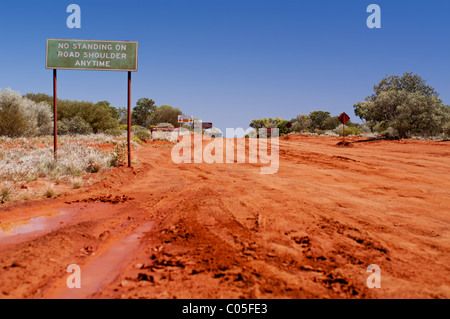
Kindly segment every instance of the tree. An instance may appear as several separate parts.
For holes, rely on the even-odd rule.
[[[324,128],[324,124],[326,119],[330,117],[330,112],[320,111],[314,111],[309,114],[309,117],[311,121],[311,125],[312,129],[318,129],[323,130]]]
[[[288,128],[287,125],[288,121],[284,120],[277,124],[277,128],[279,129],[279,135],[282,136],[288,134],[291,130],[291,128]]]
[[[90,125],[94,133],[103,132],[109,129],[113,129],[118,128],[118,120],[113,117],[109,109],[101,105],[95,104],[91,102],[81,101],[58,100],[58,120],[62,121],[66,119],[71,119],[77,116],[81,117],[82,119]]]
[[[151,125],[156,125],[160,123],[169,123],[173,125],[174,126],[178,125],[178,115],[182,115],[182,111],[177,108],[167,105],[161,105],[161,106],[154,109],[150,116],[150,121]]]
[[[306,131],[310,128],[311,124],[311,120],[309,118],[306,114],[300,114],[302,115],[297,115],[297,117],[291,121],[293,121],[292,131],[297,132],[302,132]]]
[[[374,86],[374,94],[367,98],[374,103],[379,94],[384,91],[394,90],[399,91],[405,91],[409,93],[414,93],[418,92],[425,96],[439,96],[435,89],[428,85],[424,79],[418,75],[411,72],[405,72],[401,77],[397,75],[387,75],[386,78],[383,78],[380,83]]]
[[[434,88],[426,84],[426,81],[416,74],[406,73],[401,77],[394,75],[388,76],[382,80],[379,84],[374,86],[374,93],[363,101],[359,102],[354,105],[355,114],[368,123],[370,128],[382,131],[390,127],[396,130],[400,137],[408,137],[414,134],[428,136],[442,133],[444,127],[449,120],[450,114],[450,108],[442,104],[442,102]]]
[[[284,122],[285,122],[285,120],[280,118],[281,117],[274,118],[270,117],[270,118],[259,119],[253,120],[252,121],[249,125],[251,127],[257,129],[271,127],[279,127],[277,126]]]
[[[133,125],[137,125],[145,127],[146,126],[150,126],[151,124],[151,119],[150,117],[152,112],[156,109],[156,106],[155,101],[151,100],[153,99],[144,98],[140,98],[137,102],[135,107],[133,108],[132,113],[132,117]]]
[[[101,101],[99,102],[95,105],[103,107],[108,110],[111,114],[112,117],[118,120],[120,120],[120,116],[121,116],[119,109],[113,106],[111,106],[110,102],[106,101]]]
[[[248,125],[251,127],[255,129],[256,130],[255,135],[259,137],[259,129],[264,128],[278,128],[279,130],[279,134],[281,135],[285,135],[291,130],[287,128],[287,121],[279,117],[275,118],[269,117],[271,118],[258,119],[252,120],[252,122]]]
[[[53,97],[48,95],[44,93],[27,93],[24,97],[35,102],[36,103],[45,102],[52,106],[53,106]]]
[[[261,129],[259,128],[264,128],[268,126],[269,124],[269,123],[268,119],[264,118],[265,119],[258,119],[252,120],[249,126],[257,130]]]
[[[117,109],[119,113],[119,124],[125,124],[125,126],[128,122],[128,108],[126,107],[120,107]]]
[[[339,126],[341,123],[339,120],[338,116],[333,116],[335,117],[330,117],[326,118],[323,124],[323,128],[326,130],[332,130]]]
[[[442,104],[442,102],[438,97],[434,96],[428,97],[417,92],[413,93],[405,93],[405,91],[388,91],[381,94],[380,93],[379,100],[390,100],[392,95],[394,95],[396,100],[400,100],[402,103],[397,106],[397,111],[398,115],[388,124],[397,131],[400,136],[405,137],[416,135],[435,136],[443,133],[444,128],[450,117],[450,108]]]

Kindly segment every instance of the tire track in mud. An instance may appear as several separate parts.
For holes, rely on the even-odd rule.
[[[66,271],[68,265],[73,264],[84,265],[87,261],[95,257],[96,253],[128,231],[126,230],[134,225],[134,218],[129,216],[130,204],[117,204],[124,201],[124,196],[100,196],[75,201],[69,205],[61,202],[63,209],[70,209],[71,213],[64,216],[63,222],[58,216],[46,218],[56,218],[45,225],[44,229],[40,229],[36,232],[17,238],[16,242],[12,241],[6,242],[0,248],[0,290],[0,297],[7,298],[26,298],[47,297],[47,291],[53,287],[60,279],[69,275]],[[106,210],[108,215],[96,213]],[[94,203],[101,199],[102,203]]]
[[[90,298],[116,279],[130,262],[132,258],[140,246],[140,240],[146,232],[151,230],[153,223],[148,222],[132,230],[130,234],[124,237],[118,239],[114,242],[105,250],[93,258],[85,265],[81,269],[81,287],[78,289],[68,289],[65,280],[58,282],[57,287],[46,293],[46,298],[55,299],[75,299]]]
[[[339,272],[326,271],[324,265],[325,257],[310,254],[310,242],[308,236],[298,242],[298,238],[294,236],[289,240],[283,242],[281,246],[293,251],[286,252],[272,247],[268,247],[266,237],[258,236],[262,224],[260,214],[253,211],[247,215],[252,222],[246,225],[237,221],[229,205],[212,190],[199,186],[193,188],[189,185],[165,198],[154,207],[161,214],[163,208],[165,215],[164,220],[160,225],[160,230],[151,234],[154,248],[147,247],[146,253],[136,260],[136,267],[129,267],[127,272],[115,284],[97,297],[146,298],[173,297],[168,291],[176,291],[180,281],[186,285],[194,287],[199,281],[210,287],[205,294],[194,294],[199,298],[215,297],[248,298],[276,298],[282,296],[296,298],[319,296],[313,291],[322,290],[331,296],[345,294],[351,297],[364,296],[363,292],[357,289],[349,279]],[[204,209],[205,199],[207,206],[218,208],[205,219]],[[210,296],[211,287],[228,293]],[[298,256],[298,249],[294,248],[296,244],[301,244],[304,257]],[[188,295],[176,294],[177,299]],[[311,279],[309,284],[303,282],[307,278]],[[189,212],[184,214],[180,209]]]

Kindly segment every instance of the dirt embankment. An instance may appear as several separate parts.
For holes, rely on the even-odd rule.
[[[79,190],[69,190],[58,199],[0,205],[0,298],[314,298],[450,298],[450,176],[450,143],[424,141],[380,141],[350,144],[354,147],[336,147],[339,139],[299,136],[280,138],[280,161],[278,174],[260,175],[261,164],[238,163],[208,164],[204,163],[174,164],[170,156],[171,148],[162,143],[149,144],[135,154],[139,163],[130,169],[124,167],[92,175],[93,185]],[[71,263],[81,266],[82,290],[66,288],[67,268]],[[381,267],[381,289],[368,289],[366,267],[375,263]]]

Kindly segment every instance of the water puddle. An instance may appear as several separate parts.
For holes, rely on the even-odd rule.
[[[58,228],[71,217],[74,213],[67,210],[57,210],[41,214],[36,217],[30,217],[15,221],[0,223],[0,245],[17,243],[22,242],[52,231]]]
[[[65,281],[64,286],[57,289],[51,298],[62,299],[74,299],[87,298],[96,292],[102,289],[105,285],[109,284],[118,278],[129,263],[134,254],[139,248],[140,239],[144,236],[145,233],[151,230],[153,223],[147,223],[137,228],[132,234],[117,241],[108,250],[101,254],[81,269],[81,288],[67,288]]]
[[[104,207],[109,207],[110,204],[106,203],[91,203],[88,205],[85,203],[76,203],[70,205],[52,208],[51,210],[34,210],[32,215],[25,216],[21,218],[19,213],[17,219],[4,222],[0,222],[0,246],[8,244],[15,244],[34,239],[63,227],[73,224],[76,220],[80,221],[80,219],[75,219],[74,217],[92,216],[91,214],[100,209],[104,209]]]
[[[64,212],[54,211],[56,212],[51,212],[43,216],[21,220],[3,224],[0,224],[0,237],[8,237],[17,235],[26,234],[32,232],[40,231],[46,229],[49,225],[49,221],[53,218],[58,216],[64,214]]]

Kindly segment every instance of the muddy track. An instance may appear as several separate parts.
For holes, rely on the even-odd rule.
[[[355,144],[350,148],[335,147],[339,139],[295,136],[280,139],[280,166],[277,175],[260,175],[259,164],[174,164],[170,159],[171,147],[161,147],[162,143],[148,145],[136,154],[139,162],[133,169],[119,168],[107,173],[107,177],[84,190],[70,192],[57,199],[24,203],[10,203],[0,208],[0,298],[419,298],[450,298],[450,292],[450,198],[448,170],[450,146],[444,143],[420,141],[381,141]],[[382,272],[382,289],[368,289],[366,267],[371,264],[379,264]],[[66,267],[75,263],[81,267],[82,289],[68,289]]]

